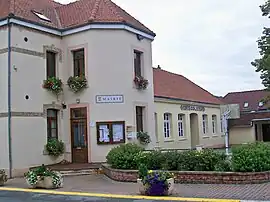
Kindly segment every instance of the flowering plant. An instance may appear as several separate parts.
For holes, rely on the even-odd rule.
[[[83,75],[82,77],[76,76],[70,76],[67,82],[68,85],[71,90],[75,93],[79,92],[86,88],[87,88],[88,84],[87,80]]]
[[[141,76],[137,76],[134,78],[134,82],[137,88],[137,89],[144,90],[146,89],[149,83],[149,81],[143,77]]]
[[[5,170],[1,169],[0,172],[0,185],[3,185],[7,180],[7,176]]]
[[[58,172],[52,171],[48,168],[43,165],[39,167],[34,169],[30,170],[24,174],[27,182],[29,185],[34,186],[40,181],[44,179],[44,177],[51,177],[52,179],[52,183],[54,187],[52,188],[57,188],[62,186],[63,180],[63,179],[62,175]]]
[[[43,84],[43,88],[44,88],[52,92],[57,95],[61,93],[63,90],[62,86],[62,82],[61,79],[55,77],[51,77],[46,80],[44,80]]]
[[[155,171],[149,170],[146,175],[142,178],[142,181],[143,183],[146,188],[146,193],[147,195],[158,196],[167,195],[168,193],[169,185],[168,179],[173,178],[173,174],[169,173],[171,172],[163,171]]]

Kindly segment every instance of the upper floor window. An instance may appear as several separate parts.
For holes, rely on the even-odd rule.
[[[51,77],[56,77],[56,53],[51,51],[46,51],[46,67],[47,79]]]
[[[48,109],[47,112],[47,137],[48,139],[53,138],[58,139],[58,122],[57,117],[58,111],[54,109]]]
[[[223,123],[222,117],[220,120],[221,129],[220,127],[221,133],[223,133],[223,126],[224,128]]]
[[[138,76],[142,76],[142,52],[135,50],[134,51],[134,69],[135,77]]]
[[[184,129],[185,115],[183,114],[178,114],[178,136],[180,137],[184,137]]]
[[[212,115],[212,132],[214,135],[217,131],[217,116],[216,115]]]
[[[171,114],[167,113],[164,113],[164,135],[165,139],[167,139],[171,137]]]
[[[208,117],[205,113],[203,116],[202,114],[202,120],[203,130],[203,134],[207,134],[208,132]]]
[[[85,76],[85,56],[84,49],[80,49],[80,50],[73,51],[73,68],[74,68],[73,70],[74,76],[79,76],[77,77]]]
[[[142,132],[144,131],[143,127],[144,129],[143,119],[143,115],[144,107],[140,106],[136,106],[136,126],[137,132]]]

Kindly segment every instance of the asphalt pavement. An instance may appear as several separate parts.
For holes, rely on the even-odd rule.
[[[152,200],[132,199],[121,199],[113,198],[93,197],[71,196],[63,195],[56,195],[50,194],[36,193],[26,192],[6,191],[0,191],[0,202],[157,202],[157,200]],[[162,202],[168,202],[170,201],[162,200]]]

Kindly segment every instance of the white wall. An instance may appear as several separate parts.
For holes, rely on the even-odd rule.
[[[100,121],[125,121],[127,125],[135,126],[135,105],[140,104],[147,106],[147,121],[146,119],[147,130],[154,140],[150,147],[155,146],[154,121],[153,82],[151,41],[147,40],[138,41],[135,35],[126,31],[116,30],[94,30],[87,32],[83,32],[78,34],[65,37],[63,41],[65,53],[64,56],[65,80],[72,75],[72,59],[71,50],[82,47],[86,48],[86,53],[87,59],[86,63],[88,72],[87,73],[89,88],[77,96],[68,90],[64,97],[68,104],[76,104],[76,99],[80,98],[81,103],[90,103],[89,117],[91,121],[95,122]],[[134,87],[133,80],[134,76],[133,71],[133,53],[134,49],[141,50],[144,54],[144,74],[146,79],[148,79],[150,84],[147,90],[143,91],[139,91]],[[96,162],[101,161],[105,161],[105,157],[111,148],[115,146],[109,145],[97,145],[96,128],[89,128],[90,134],[90,150],[91,161]],[[113,95],[115,94],[123,94],[125,100],[124,104],[95,104],[95,95]],[[65,122],[65,134],[70,135],[69,119],[67,110],[64,112]]]

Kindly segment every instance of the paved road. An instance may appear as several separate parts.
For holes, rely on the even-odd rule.
[[[90,197],[72,196],[56,195],[37,193],[22,192],[8,191],[0,191],[0,202],[156,202],[156,199],[155,201],[151,200],[125,199],[108,198],[94,197]],[[170,201],[166,201],[162,200],[162,202],[168,202]]]

